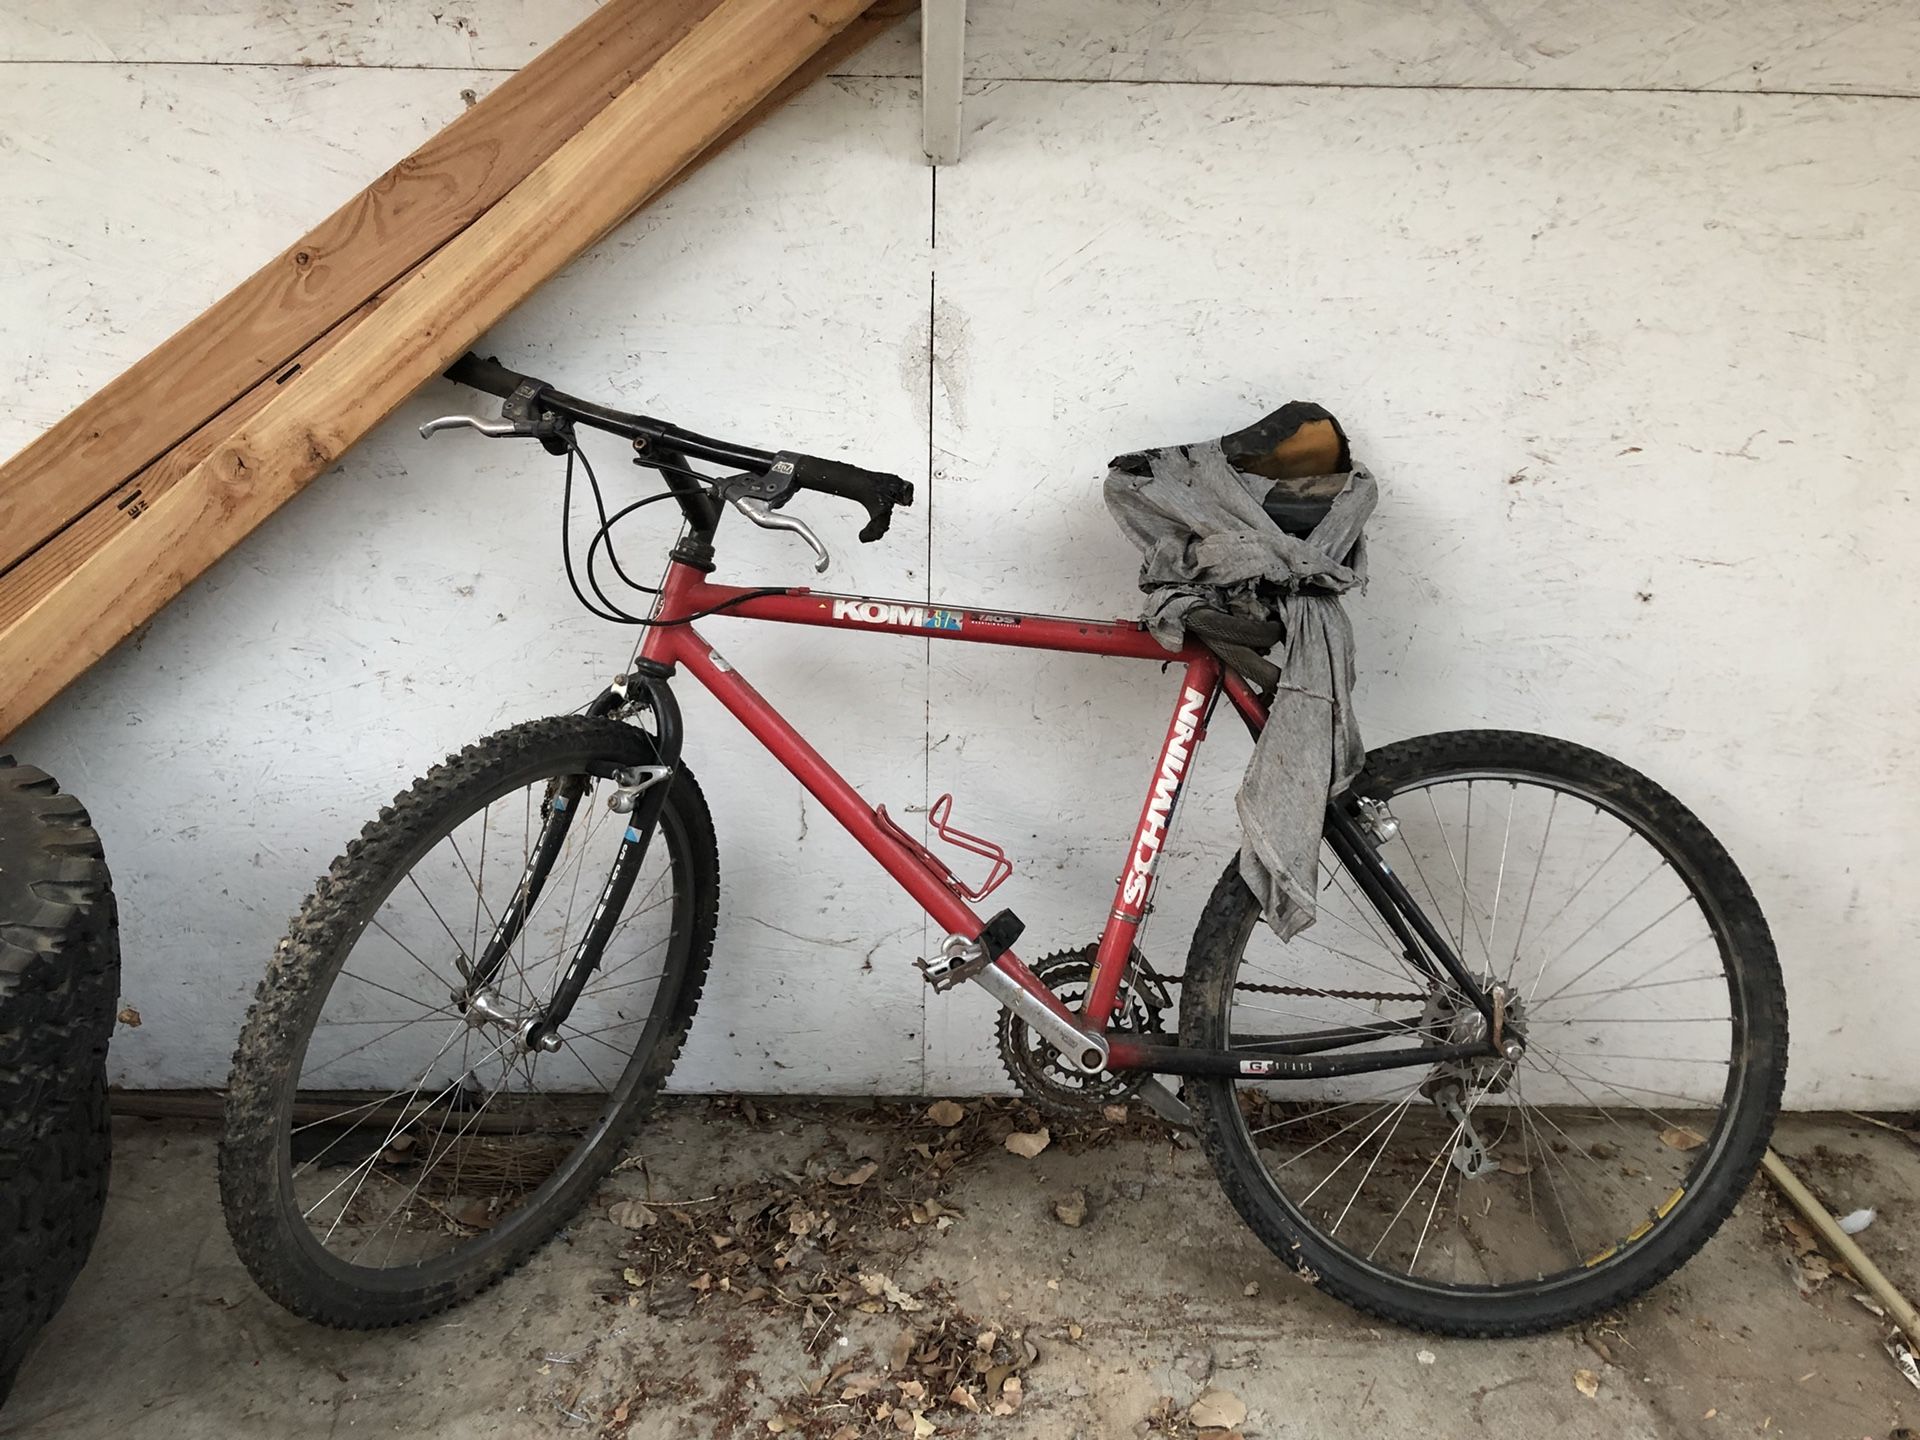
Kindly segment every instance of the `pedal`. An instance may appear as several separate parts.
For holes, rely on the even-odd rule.
[[[972,979],[1013,946],[1024,930],[1024,924],[1011,910],[1001,910],[989,920],[978,937],[970,939],[958,934],[949,935],[943,942],[939,956],[916,960],[916,966],[936,992],[943,993]]]

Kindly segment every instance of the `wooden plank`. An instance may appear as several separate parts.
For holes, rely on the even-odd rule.
[[[379,307],[279,390],[247,423],[72,572],[0,638],[0,670],[11,682],[0,702],[2,736],[169,600],[550,276],[666,185],[708,147],[727,134],[865,8],[860,0],[723,0],[688,35],[494,207],[431,257]]]
[[[121,529],[136,520],[183,476],[264,407],[293,376],[313,363],[393,292],[393,285],[363,305],[163,455],[116,488],[10,568],[0,565],[0,635],[46,597],[66,576]],[[665,188],[673,188],[798,92],[864,48],[911,10],[912,0],[880,0],[789,77]]]
[[[119,486],[0,575],[0,635],[23,616],[77,567],[121,530],[139,519],[143,512],[266,405],[282,388],[377,307],[384,296],[374,297],[293,358],[285,368],[266,378],[166,453]]]
[[[304,348],[487,211],[714,9],[715,0],[608,0],[607,4],[217,303],[101,390],[0,469],[0,570],[11,565],[259,383],[284,369]]]

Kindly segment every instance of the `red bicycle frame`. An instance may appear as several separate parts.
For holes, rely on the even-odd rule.
[[[797,731],[687,621],[715,610],[735,618],[1133,659],[1183,666],[1179,691],[1098,948],[1094,974],[1081,1015],[1075,1017],[1010,949],[991,962],[1056,1015],[1106,1034],[1137,930],[1148,911],[1164,836],[1222,690],[1256,733],[1267,718],[1258,697],[1210,652],[1194,643],[1171,655],[1137,622],[1065,618],[789,589],[775,593],[710,583],[699,567],[672,560],[638,658],[657,667],[685,666],[942,927],[971,939],[982,932],[983,920]],[[1128,1035],[1107,1034],[1111,1069],[1143,1068],[1147,1057]]]
[[[1138,622],[1086,620],[788,589],[775,591],[712,584],[701,567],[676,556],[669,564],[650,627],[635,659],[643,674],[660,679],[683,665],[748,729],[935,920],[965,944],[984,937],[987,928],[937,860],[874,809],[692,626],[691,620],[716,612],[745,619],[1109,656],[1183,666],[1180,688],[1121,870],[1081,1014],[1075,1016],[1009,948],[992,955],[989,991],[1064,1023],[1060,1045],[1097,1034],[1106,1051],[1077,1057],[1082,1070],[1138,1071],[1229,1077],[1313,1078],[1432,1064],[1481,1054],[1486,1043],[1432,1044],[1343,1055],[1328,1054],[1378,1037],[1379,1027],[1348,1027],[1274,1037],[1216,1052],[1161,1043],[1110,1028],[1138,929],[1149,910],[1162,847],[1192,764],[1222,692],[1257,736],[1268,718],[1260,697],[1210,651],[1192,641],[1171,656]],[[1416,965],[1438,978],[1443,969],[1484,1014],[1492,1004],[1345,808],[1328,804],[1326,840]]]

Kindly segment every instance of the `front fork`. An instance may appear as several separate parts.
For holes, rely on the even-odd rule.
[[[658,825],[678,762],[683,733],[679,708],[664,681],[637,675],[618,679],[587,708],[588,716],[608,716],[637,703],[651,711],[655,721],[655,763],[615,772],[618,788],[608,803],[628,817],[622,840],[581,939],[574,948],[553,998],[521,1025],[520,1042],[525,1051],[557,1051],[562,1043],[559,1032],[601,960],[605,948],[620,920]],[[484,1022],[502,1017],[493,985],[538,900],[574,822],[588,787],[586,775],[563,776],[548,797],[540,832],[518,886],[454,1000],[468,1016]]]

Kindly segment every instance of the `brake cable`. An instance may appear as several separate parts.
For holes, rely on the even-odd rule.
[[[689,624],[754,599],[786,594],[784,587],[752,589],[688,615],[666,621],[631,615],[604,595],[595,571],[595,554],[604,542],[610,562],[621,581],[636,591],[658,595],[659,589],[634,581],[621,566],[611,532],[615,524],[643,506],[675,497],[670,490],[634,501],[609,517],[596,472],[569,429],[567,434],[566,469],[563,482],[562,537],[563,562],[570,588],[581,605],[592,615],[607,622],[650,628],[664,628]],[[586,475],[600,523],[588,547],[585,564],[587,586],[600,603],[597,607],[582,589],[573,561],[570,538],[574,464],[577,458]],[[685,465],[670,467],[699,481],[708,479]],[[670,468],[655,462],[650,462],[655,469]]]

